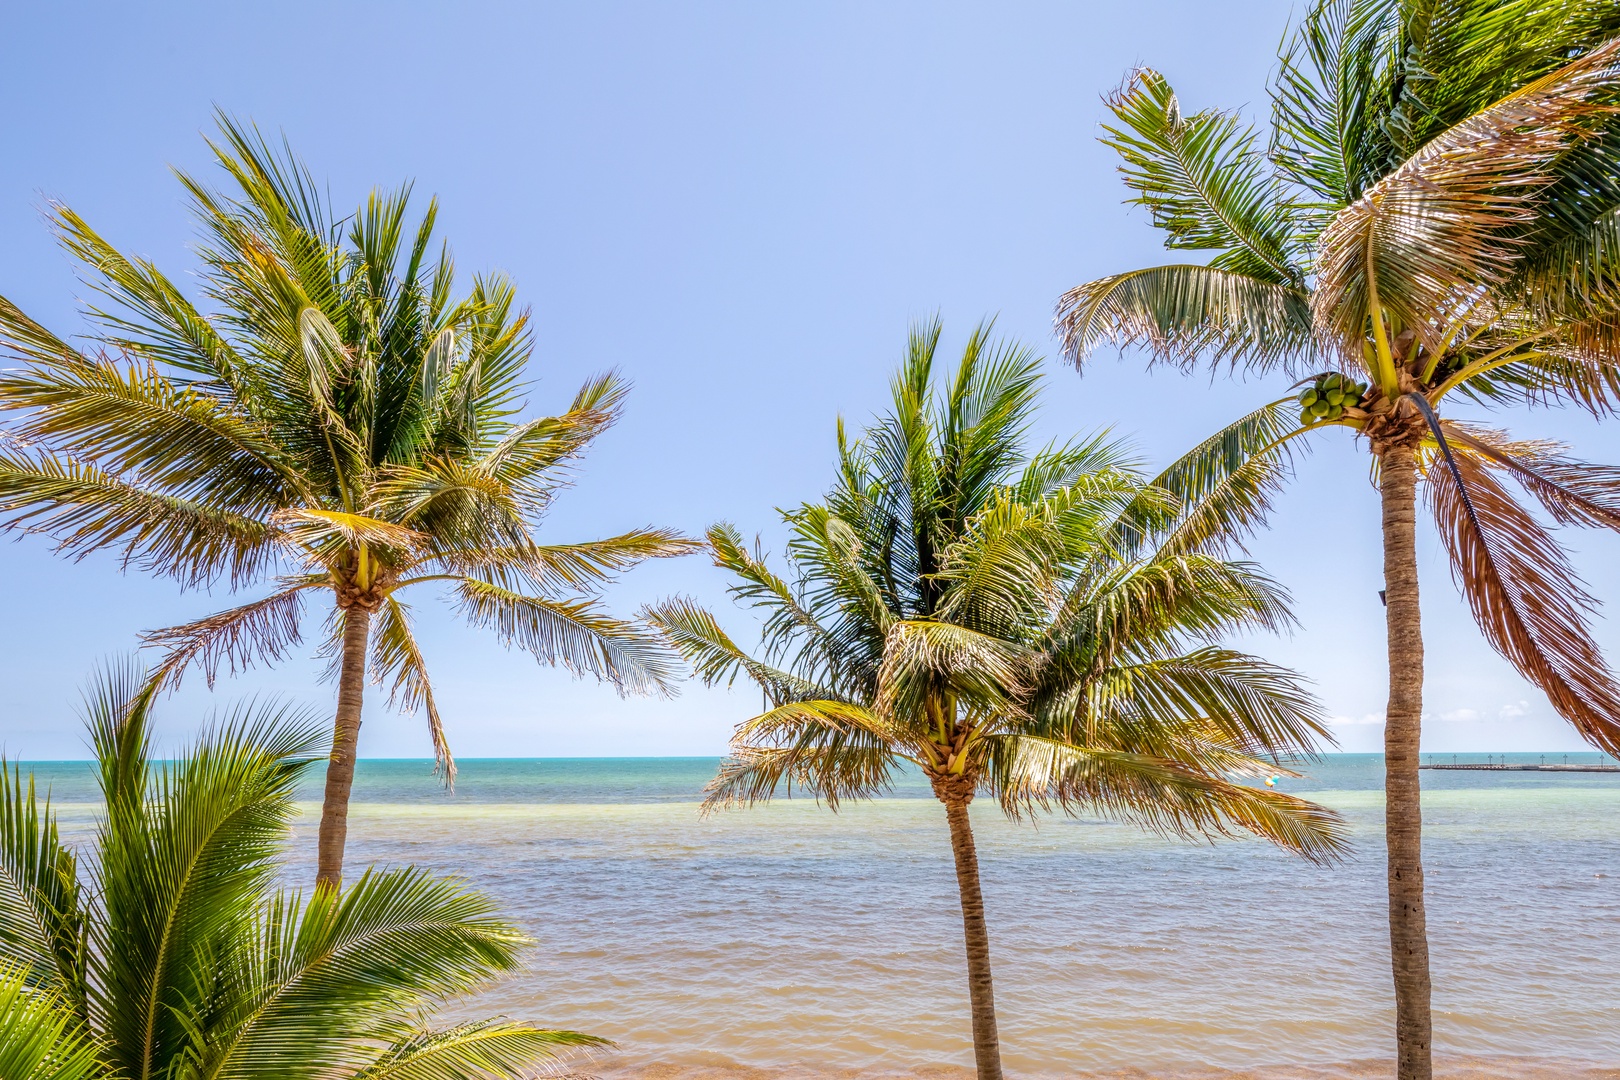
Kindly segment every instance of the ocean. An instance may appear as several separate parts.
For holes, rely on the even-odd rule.
[[[452,1010],[457,1015],[505,1014],[613,1038],[618,1051],[578,1066],[591,1075],[660,1080],[972,1075],[960,921],[943,811],[917,778],[903,778],[890,797],[829,811],[808,797],[703,817],[696,804],[716,759],[467,760],[450,795],[422,761],[362,761],[351,816],[348,866],[413,863],[462,877],[493,895],[536,941],[527,972]],[[1278,785],[1335,807],[1353,824],[1356,854],[1346,865],[1321,870],[1253,841],[1194,844],[1166,841],[1118,824],[1059,816],[1009,823],[987,800],[974,803],[1005,1064],[1010,1077],[1369,1077],[1390,1075],[1391,1013],[1383,884],[1381,758],[1333,754]],[[1425,838],[1437,1057],[1448,1077],[1620,1077],[1620,774],[1425,773]],[[86,835],[95,792],[85,763],[34,765],[52,788],[69,835]],[[311,789],[287,874],[299,883],[312,877],[316,789]],[[1600,761],[1599,754],[1556,755],[1545,761]]]

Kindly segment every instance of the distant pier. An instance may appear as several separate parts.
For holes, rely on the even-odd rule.
[[[1420,763],[1419,768],[1426,770],[1459,771],[1503,771],[1581,773],[1620,773],[1620,764],[1608,763],[1559,763],[1549,764],[1544,761],[1540,763],[1525,763],[1488,761],[1484,763],[1459,763],[1454,760],[1450,763]]]

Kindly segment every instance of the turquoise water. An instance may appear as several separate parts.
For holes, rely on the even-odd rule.
[[[443,792],[425,761],[365,761],[358,770],[349,864],[415,862],[464,877],[493,893],[537,941],[529,971],[460,1008],[469,1013],[503,1012],[611,1036],[621,1048],[589,1071],[659,1077],[961,1072],[970,1063],[958,911],[942,812],[915,777],[901,778],[892,797],[830,813],[809,799],[701,818],[695,805],[715,759],[555,759],[464,762],[454,794]],[[1254,842],[1172,844],[1115,824],[1060,818],[1008,824],[991,805],[974,804],[1008,1073],[1069,1077],[1138,1067],[1133,1076],[1189,1075],[1206,1067],[1276,1077],[1383,1075],[1389,1043],[1379,757],[1334,754],[1278,785],[1338,808],[1352,824],[1358,855],[1341,868],[1318,870]],[[1493,1076],[1574,1076],[1553,1058],[1620,1066],[1620,774],[1426,773],[1424,783],[1437,1051],[1458,1069],[1472,1061]],[[94,780],[82,762],[37,765],[76,836],[91,827]],[[298,825],[289,878],[311,875],[313,813]]]

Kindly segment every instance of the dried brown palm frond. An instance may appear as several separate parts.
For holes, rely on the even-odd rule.
[[[227,665],[232,675],[251,667],[256,659],[270,664],[285,658],[302,640],[300,626],[305,590],[321,588],[326,584],[324,578],[316,577],[290,586],[241,606],[214,613],[196,621],[149,632],[141,636],[144,644],[162,651],[162,657],[151,673],[156,683],[171,687],[178,686],[186,668],[194,664],[200,668],[209,687],[213,687],[221,665]]]
[[[1610,752],[1620,751],[1620,687],[1588,628],[1586,619],[1597,603],[1575,573],[1563,548],[1493,475],[1495,462],[1477,452],[1463,437],[1448,457],[1435,451],[1422,462],[1427,480],[1423,487],[1452,564],[1454,577],[1488,642],[1523,675],[1546,693],[1552,705],[1590,741]]]
[[[1510,441],[1503,432],[1447,420],[1442,426],[1452,447],[1463,447],[1480,457],[1488,465],[1507,472],[1537,499],[1559,524],[1620,529],[1620,467],[1591,464],[1566,457],[1563,444],[1547,441]]]

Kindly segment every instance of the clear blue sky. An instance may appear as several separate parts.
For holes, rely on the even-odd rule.
[[[1187,107],[1259,107],[1290,3],[1140,0],[1130,3],[902,3],[282,4],[15,4],[0,49],[0,292],[59,330],[75,331],[76,278],[39,219],[43,199],[63,199],[123,248],[185,273],[191,232],[169,165],[206,169],[205,133],[214,104],[288,134],[341,207],[408,177],[442,200],[441,224],[464,270],[504,268],[534,307],[539,345],[532,408],[556,410],[589,373],[617,366],[636,386],[624,423],[604,439],[550,521],[555,540],[584,538],[653,522],[695,531],[722,517],[777,542],[774,508],[817,495],[830,477],[834,417],[860,422],[881,405],[910,320],[940,311],[954,345],[981,316],[1053,355],[1050,315],[1055,296],[1081,280],[1166,258],[1143,215],[1124,206],[1112,159],[1096,142],[1101,96],[1138,63],[1165,70]],[[1314,678],[1347,750],[1377,749],[1384,688],[1376,498],[1363,455],[1341,431],[1324,437],[1253,553],[1296,593],[1302,630],[1252,646]],[[417,604],[443,710],[459,755],[717,754],[753,697],[689,689],[676,701],[622,701],[456,624],[447,606],[424,595]],[[12,757],[80,756],[84,744],[72,712],[81,681],[98,658],[130,650],[138,631],[195,617],[227,601],[120,572],[107,557],[69,566],[26,539],[4,545],[0,742]],[[1428,750],[1571,750],[1583,745],[1474,633],[1432,530],[1421,540],[1430,664]],[[1050,361],[1043,437],[1113,426],[1161,462],[1282,387],[1144,372],[1140,358],[1101,355],[1083,377]],[[673,590],[725,607],[719,572],[694,558],[634,572],[614,596],[621,610]],[[333,697],[310,660],[220,683],[219,697],[271,689],[327,710]],[[423,721],[391,714],[373,697],[361,742],[364,756],[427,756]],[[1598,460],[1620,460],[1620,437],[1573,416],[1512,415],[1517,432],[1565,437]],[[1600,595],[1614,595],[1616,538],[1581,534],[1582,566]],[[184,732],[211,707],[199,682],[167,705],[169,734]]]

